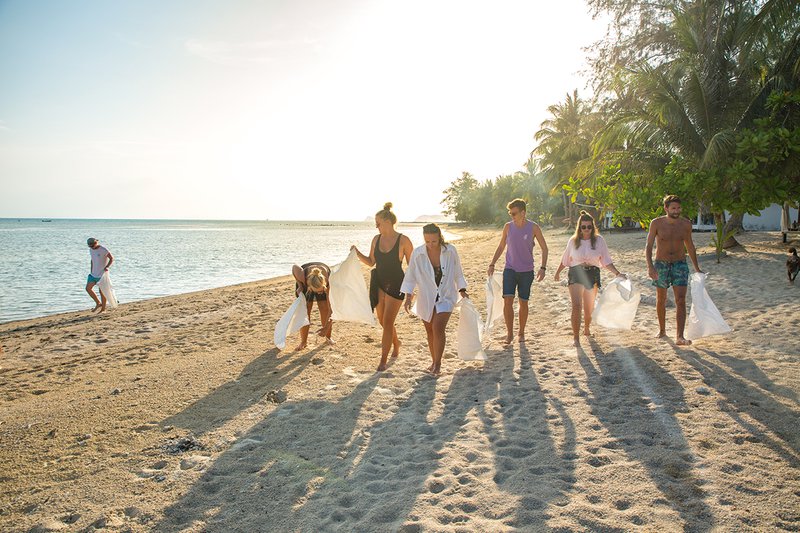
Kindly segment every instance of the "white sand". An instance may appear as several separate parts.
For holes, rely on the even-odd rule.
[[[800,352],[797,304],[800,286],[787,284],[780,233],[753,233],[740,238],[746,244],[717,265],[709,253],[709,234],[695,234],[711,296],[735,332],[700,340],[688,349],[654,337],[658,327],[652,303],[641,304],[632,333],[599,329],[580,351],[571,346],[567,288],[551,280],[568,234],[546,232],[551,251],[547,282],[535,285],[526,343],[506,349],[493,340],[487,363],[458,361],[454,342],[448,344],[440,380],[423,373],[430,362],[421,323],[401,313],[396,326],[404,349],[389,371],[376,375],[381,330],[359,325],[335,324],[333,348],[319,344],[299,353],[279,353],[271,344],[273,326],[292,300],[292,283],[285,278],[125,305],[102,317],[83,312],[0,325],[0,530],[75,531],[104,527],[116,531],[427,531],[800,530],[799,426]],[[457,243],[475,302],[482,312],[484,271],[500,232],[476,230]],[[648,302],[655,293],[646,281],[643,233],[605,235],[617,266],[640,284]],[[674,340],[675,309],[667,310],[667,331]],[[458,318],[450,321],[453,341]]]

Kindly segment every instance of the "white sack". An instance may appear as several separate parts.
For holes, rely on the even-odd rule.
[[[356,254],[355,250],[351,250],[346,260],[339,265],[333,267],[329,280],[330,286],[328,295],[332,311],[332,320],[340,321],[359,322],[374,326],[376,322],[370,303],[368,290],[363,277],[359,260]]]
[[[301,294],[291,305],[281,318],[276,325],[274,336],[274,342],[277,348],[281,350],[285,348],[287,336],[294,334],[304,326],[310,325],[308,317],[305,294]]]
[[[495,322],[503,316],[503,311],[504,303],[502,291],[502,273],[496,273],[487,278],[485,287],[486,291],[486,299],[487,317],[483,329],[484,334],[489,334]]]
[[[472,303],[468,298],[462,298],[457,305],[460,309],[460,313],[457,334],[457,348],[458,356],[463,360],[487,360],[487,357],[482,347],[482,328],[480,315]]]
[[[98,288],[101,292],[107,299],[107,308],[114,309],[119,305],[115,295],[114,289],[110,279],[109,272],[105,271],[101,277],[100,281],[97,284]]]
[[[690,287],[692,302],[690,311],[685,330],[685,339],[694,340],[703,337],[731,332],[731,330],[712,301],[705,287],[707,274],[696,272],[691,275],[690,282]]]
[[[604,289],[599,298],[592,316],[592,322],[601,326],[608,328],[631,330],[641,297],[641,293],[628,278],[616,277]]]

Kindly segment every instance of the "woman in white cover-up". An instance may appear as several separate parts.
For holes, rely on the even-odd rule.
[[[436,377],[441,373],[441,362],[446,341],[445,330],[453,309],[459,297],[467,297],[466,289],[467,285],[456,248],[444,241],[440,228],[435,224],[428,224],[423,227],[423,233],[425,244],[414,249],[400,290],[406,295],[404,307],[408,313],[414,300],[414,290],[417,289],[416,313],[423,321],[426,331],[429,350],[433,360],[427,371]]]

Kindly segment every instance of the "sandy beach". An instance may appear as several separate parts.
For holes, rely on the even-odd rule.
[[[275,323],[293,300],[293,283],[287,277],[124,305],[99,317],[85,311],[0,325],[0,530],[5,531],[470,531],[800,531],[800,343],[798,339],[800,282],[789,285],[784,266],[786,248],[777,232],[742,234],[741,244],[716,265],[709,234],[694,234],[711,297],[735,331],[680,347],[674,344],[675,308],[667,308],[668,340],[656,340],[655,293],[647,279],[644,232],[605,234],[616,266],[638,283],[644,295],[632,332],[595,328],[581,350],[572,347],[567,287],[551,280],[569,234],[565,231],[547,230],[550,257],[547,281],[534,285],[526,342],[506,348],[495,338],[486,340],[488,362],[463,362],[456,357],[457,313],[451,318],[442,376],[435,380],[423,372],[430,362],[421,322],[401,312],[396,324],[403,351],[387,372],[377,373],[381,330],[358,324],[335,323],[333,347],[314,342],[304,352],[278,351],[272,342]],[[474,303],[483,313],[485,269],[499,238],[499,230],[454,229],[464,236],[457,243]],[[311,328],[320,321],[315,308]]]

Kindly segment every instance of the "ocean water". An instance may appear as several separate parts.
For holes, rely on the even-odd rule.
[[[155,220],[0,219],[0,323],[94,307],[84,289],[89,271],[90,260],[86,239],[94,236],[115,258],[110,271],[118,300],[122,303],[219,287],[291,274],[291,265],[320,260],[332,266],[346,259],[351,244],[355,244],[365,254],[376,231],[372,222],[190,221]],[[409,236],[416,247],[423,243],[421,224],[398,224],[397,230]],[[451,241],[455,236],[444,234]]]

